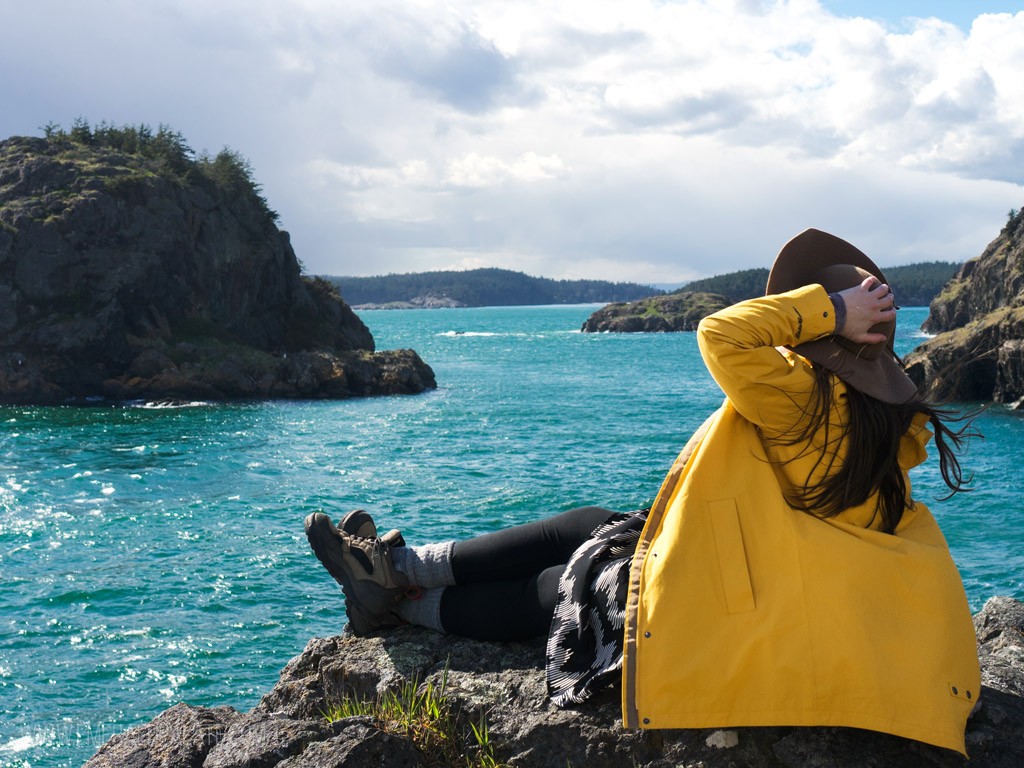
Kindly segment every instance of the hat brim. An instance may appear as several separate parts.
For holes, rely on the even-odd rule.
[[[912,399],[917,392],[917,387],[904,370],[898,359],[893,353],[885,352],[874,360],[857,357],[839,345],[830,336],[790,348],[796,353],[825,368],[859,391],[886,403],[897,405],[905,403]]]

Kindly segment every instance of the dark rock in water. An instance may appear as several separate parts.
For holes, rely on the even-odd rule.
[[[987,314],[964,327],[942,333],[922,344],[906,357],[907,373],[929,398],[940,400],[1013,402],[1024,395],[1024,306],[1002,308]]]
[[[186,399],[335,397],[416,392],[435,385],[432,370],[412,351],[375,353],[372,335],[327,281],[303,277],[287,233],[277,228],[274,217],[250,180],[219,183],[192,160],[175,169],[156,158],[58,139],[14,138],[0,142],[0,403],[52,403],[91,399]]]
[[[906,359],[908,373],[929,398],[959,400],[988,400],[1011,403],[1024,397],[1024,211],[1013,217],[980,256],[965,263],[930,306],[930,314],[923,327],[939,334],[913,351]]]
[[[661,296],[656,296],[628,303],[612,303],[594,312],[581,327],[582,332],[671,332],[694,331],[702,318],[733,303],[727,296],[698,292],[682,292]]]
[[[512,766],[614,768],[621,766],[730,768],[737,766],[860,768],[867,765],[885,768],[1019,768],[1024,727],[1024,604],[1011,598],[991,598],[975,617],[983,684],[981,700],[969,722],[966,737],[971,762],[954,752],[880,733],[837,727],[782,727],[631,731],[621,729],[620,689],[616,687],[573,709],[555,709],[547,698],[543,671],[544,643],[488,643],[466,640],[415,628],[402,628],[377,637],[357,638],[348,634],[311,640],[304,651],[285,667],[277,684],[250,713],[240,714],[225,706],[212,710],[178,704],[149,723],[112,738],[85,766],[91,768],[128,765],[143,768],[266,766],[285,768],[337,766],[435,766],[406,733],[394,733],[370,716],[347,717],[328,725],[322,714],[344,697],[371,698],[414,680],[444,687],[444,695],[465,723],[486,719],[495,760]]]

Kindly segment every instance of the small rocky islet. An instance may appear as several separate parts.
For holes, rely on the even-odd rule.
[[[45,138],[15,137],[0,142],[0,404],[90,403],[95,401],[326,398],[415,393],[437,386],[431,369],[413,350],[375,351],[372,334],[326,280],[303,276],[287,232],[280,230],[245,160],[230,150],[197,159],[180,136],[163,127],[155,133],[144,126],[95,130],[77,123],[70,135],[58,129]]]
[[[702,318],[734,303],[729,297],[714,293],[686,291],[647,298],[631,302],[612,303],[596,311],[584,322],[581,332],[618,332],[625,333],[648,332],[674,332],[695,331]]]

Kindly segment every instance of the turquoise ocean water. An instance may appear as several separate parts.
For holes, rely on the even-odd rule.
[[[301,524],[308,511],[366,508],[385,526],[400,527],[410,542],[469,536],[587,503],[623,509],[648,506],[677,451],[722,397],[700,362],[693,334],[593,335],[576,332],[594,306],[362,312],[381,348],[413,347],[435,368],[440,389],[423,395],[337,402],[284,402],[176,407],[0,408],[0,766],[79,766],[112,734],[150,719],[176,702],[249,708],[273,685],[281,668],[315,635],[336,634],[345,622],[341,592],[308,550]],[[975,611],[993,593],[1024,597],[1024,532],[1018,464],[1024,433],[1024,413],[993,406],[978,422],[988,439],[974,444],[966,461],[978,490],[941,504],[937,462],[930,460],[912,474],[916,496],[930,503],[949,540]],[[927,309],[901,310],[899,352],[916,347]]]

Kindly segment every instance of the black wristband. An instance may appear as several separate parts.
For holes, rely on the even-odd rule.
[[[835,324],[833,335],[840,335],[845,325],[846,313],[845,301],[839,293],[830,293],[828,296],[832,303],[834,308]]]

